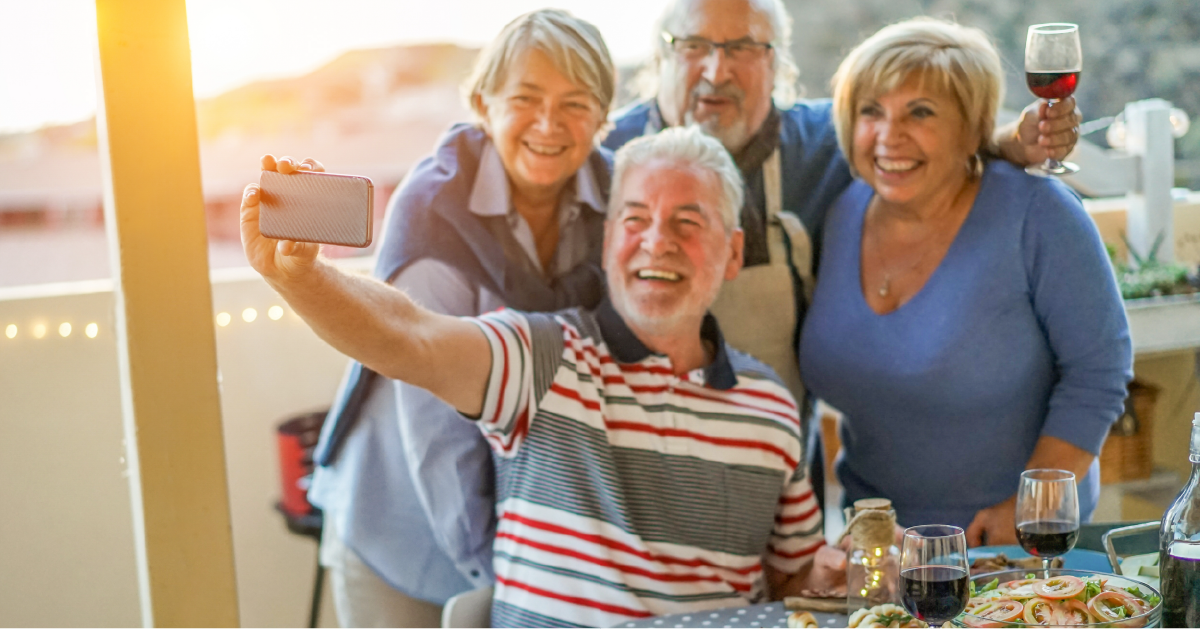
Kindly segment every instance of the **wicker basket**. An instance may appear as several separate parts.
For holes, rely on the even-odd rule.
[[[1149,478],[1153,467],[1152,447],[1153,435],[1154,411],[1159,392],[1159,387],[1134,380],[1130,383],[1125,414],[1134,416],[1137,429],[1133,434],[1122,434],[1120,427],[1129,419],[1121,417],[1104,443],[1100,456],[1100,476],[1102,485]]]

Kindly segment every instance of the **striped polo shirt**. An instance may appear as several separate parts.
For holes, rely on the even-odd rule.
[[[823,542],[821,516],[805,472],[797,405],[768,367],[726,346],[713,316],[706,317],[701,335],[716,351],[711,365],[676,377],[668,358],[653,354],[635,337],[606,299],[595,311],[570,310],[548,315],[503,310],[474,319],[490,341],[492,365],[479,424],[496,455],[498,528],[494,547],[495,587],[491,626],[608,626],[642,617],[741,605],[759,600],[765,593],[762,560],[788,574],[799,570]]]

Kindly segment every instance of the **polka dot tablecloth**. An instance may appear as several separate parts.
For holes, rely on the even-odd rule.
[[[727,628],[744,629],[753,629],[787,627],[787,617],[790,612],[781,602],[775,602],[745,607],[719,609],[666,616],[653,617],[617,625],[618,628],[635,628],[668,629],[691,627],[703,629]],[[845,627],[848,619],[847,615],[839,614],[813,612],[813,616],[822,627]]]

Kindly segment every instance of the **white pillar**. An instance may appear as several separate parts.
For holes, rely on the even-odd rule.
[[[1162,262],[1173,261],[1175,248],[1172,188],[1174,184],[1174,139],[1169,118],[1171,104],[1159,98],[1127,103],[1124,114],[1126,129],[1126,152],[1140,157],[1135,187],[1128,193],[1127,228],[1128,240],[1141,256],[1148,255],[1153,244],[1161,236],[1163,240],[1156,257]]]

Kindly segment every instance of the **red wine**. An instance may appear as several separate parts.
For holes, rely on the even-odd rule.
[[[900,583],[902,591],[902,598],[905,608],[919,619],[933,625],[939,625],[955,617],[965,610],[969,597],[968,573],[960,568],[944,566],[922,566],[901,571]]]
[[[1176,541],[1170,545],[1168,552],[1164,553],[1160,562],[1161,588],[1163,595],[1162,627],[1200,627],[1200,543],[1190,543]]]
[[[1077,87],[1079,72],[1026,72],[1027,85],[1031,92],[1040,98],[1051,99],[1060,99],[1065,98],[1073,94]]]
[[[1045,558],[1061,556],[1071,550],[1075,545],[1079,535],[1079,525],[1073,522],[1061,521],[1034,521],[1020,524],[1017,528],[1017,538],[1022,548],[1029,554]]]

